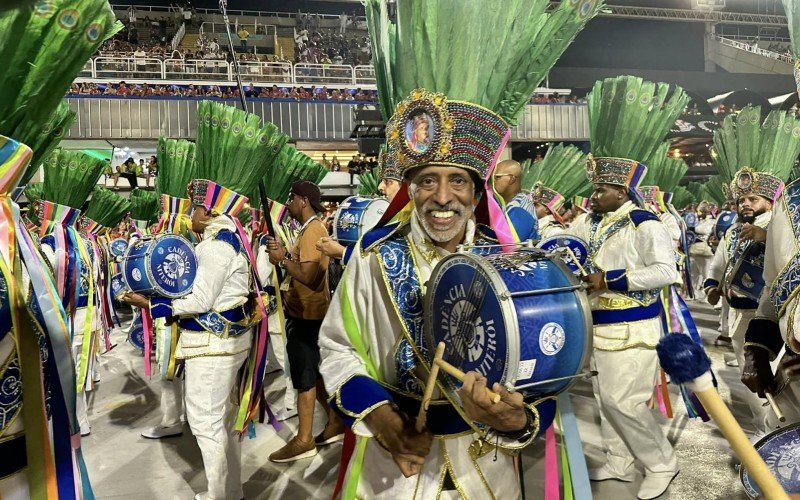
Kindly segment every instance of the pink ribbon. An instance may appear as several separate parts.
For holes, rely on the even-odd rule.
[[[545,491],[544,500],[560,500],[560,493],[558,471],[558,459],[557,446],[554,426],[551,425],[545,432]]]
[[[497,164],[499,157],[510,137],[510,129],[508,129],[494,155],[485,180],[485,194],[487,201],[487,206],[489,213],[490,224],[496,235],[498,242],[502,245],[508,245],[501,248],[506,252],[512,252],[516,250],[512,245],[516,242],[506,216],[505,212],[496,200],[491,184],[492,174]]]

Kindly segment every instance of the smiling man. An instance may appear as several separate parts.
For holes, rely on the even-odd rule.
[[[501,244],[513,242],[506,216],[487,182],[514,123],[559,53],[597,10],[593,4],[583,12],[566,0],[549,13],[543,0],[527,1],[502,0],[488,12],[481,3],[456,0],[396,1],[396,27],[389,24],[389,1],[367,0],[366,5],[382,108],[387,124],[387,162],[398,167],[403,180],[382,225],[365,235],[354,250],[320,329],[321,373],[334,407],[357,438],[352,453],[344,452],[345,473],[342,498],[519,498],[521,494],[512,456],[553,422],[554,400],[525,402],[520,393],[510,394],[496,384],[502,400],[493,404],[486,395],[486,379],[476,372],[468,372],[457,397],[435,389],[425,425],[418,430],[414,424],[430,369],[423,308],[425,285],[439,261],[463,245],[474,244],[478,229],[490,224]],[[427,46],[433,37],[450,50],[450,62],[470,59],[486,65],[441,64],[431,67],[427,51],[406,49]],[[484,32],[498,34],[497,44],[488,44],[473,35],[478,23]],[[565,36],[548,37],[554,30]]]

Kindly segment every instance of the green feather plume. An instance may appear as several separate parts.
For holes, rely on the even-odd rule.
[[[591,187],[586,178],[586,169],[587,155],[574,146],[560,143],[549,148],[544,158],[534,163],[529,159],[522,163],[522,172],[521,189],[526,192],[531,190],[538,181],[545,186],[558,192],[568,200],[577,195],[583,195],[591,191]]]
[[[151,191],[137,188],[130,193],[130,215],[133,220],[147,221],[148,225],[157,221],[159,216],[160,208],[160,203],[159,196],[155,191]]]
[[[70,109],[66,101],[62,99],[56,109],[47,120],[42,128],[37,123],[31,133],[24,133],[28,138],[27,144],[33,151],[32,159],[29,166],[23,174],[20,181],[20,185],[26,185],[38,170],[42,162],[59,144],[68,131],[75,119],[76,113]]]
[[[371,172],[368,171],[358,175],[359,181],[358,194],[362,196],[374,196],[378,194],[378,189],[379,181],[377,176]]]
[[[89,156],[80,152],[63,150],[59,148],[54,150],[44,161],[43,199],[55,203],[79,209],[88,198],[103,172],[106,162]]]
[[[49,135],[45,131],[70,85],[89,59],[106,39],[114,35],[122,26],[115,16],[107,0],[41,0],[33,6],[0,12],[0,59],[3,63],[3,69],[0,73],[0,134],[33,146],[39,137]],[[40,163],[32,162],[29,168],[36,170]]]
[[[180,198],[188,198],[187,186],[194,177],[195,171],[196,147],[194,143],[186,140],[176,140],[163,138],[159,138],[157,154],[158,172],[155,184],[156,191],[159,195],[163,194]]]
[[[400,0],[396,2],[397,24],[392,25],[388,16],[388,0],[366,0],[366,15],[372,42],[373,64],[375,68],[382,113],[387,120],[394,112],[395,105],[417,88],[443,93],[451,100],[467,101],[491,109],[511,125],[515,125],[519,115],[528,104],[531,96],[555,63],[589,19],[596,15],[603,2],[599,0],[563,0],[552,10],[548,0],[496,0],[488,9],[485,2],[458,0]]]
[[[589,116],[592,153],[595,157],[614,157],[625,158],[642,162],[652,157],[665,139],[671,127],[690,99],[680,87],[672,87],[665,83],[653,83],[634,76],[620,76],[596,82],[587,99]]]
[[[672,205],[678,208],[682,209],[689,205],[695,201],[695,199],[691,192],[684,186],[675,186],[673,189],[673,194]]]
[[[800,121],[790,113],[783,111],[770,111],[762,125],[760,107],[744,107],[737,115],[727,115],[721,125],[714,133],[712,157],[714,161],[714,166],[725,183],[730,183],[739,169],[749,167],[756,171],[770,173],[785,181],[789,179],[797,158],[800,153]]]
[[[280,203],[285,203],[288,197],[291,186],[295,181],[307,180],[315,184],[319,184],[328,172],[326,168],[292,146],[287,144],[283,147],[275,160],[270,166],[264,179],[267,192],[267,197]]]
[[[728,197],[726,196],[725,189],[723,186],[728,185],[721,176],[717,175],[715,176],[711,176],[705,184],[706,199],[720,205],[724,204]]]
[[[704,183],[694,181],[687,184],[686,188],[691,194],[695,201],[698,203],[705,200],[707,201],[708,195],[705,188]]]
[[[647,167],[647,172],[641,184],[644,186],[658,186],[661,191],[672,192],[674,188],[689,169],[683,159],[669,156],[668,153],[671,142],[665,141],[655,150],[654,155],[644,162]]]
[[[218,102],[202,101],[198,108],[198,132],[196,146],[196,171],[195,178],[211,180],[240,194],[244,194],[256,192],[258,184],[264,178],[267,171],[284,144],[288,141],[288,137],[280,133],[275,125],[271,123],[262,124],[258,116]]]
[[[105,227],[111,228],[116,226],[121,222],[131,209],[131,203],[121,196],[103,187],[97,186],[92,192],[92,196],[87,209],[84,215]]]

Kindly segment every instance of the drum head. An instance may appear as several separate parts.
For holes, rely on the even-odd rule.
[[[697,225],[698,220],[696,214],[692,212],[688,212],[683,215],[683,218],[686,223],[688,227],[693,228]]]
[[[692,245],[697,241],[697,237],[695,233],[692,231],[686,231],[686,240],[687,246],[691,246]]]
[[[128,339],[132,346],[143,353],[145,344],[144,337],[144,331],[140,312],[137,312],[129,330]]]
[[[157,237],[150,250],[150,263],[145,267],[151,275],[151,280],[158,294],[170,298],[176,298],[187,294],[193,285],[196,276],[197,262],[191,243],[184,238],[176,235],[162,235]]]
[[[519,337],[508,333],[508,326],[516,323],[512,302],[500,299],[501,294],[507,293],[508,289],[484,258],[470,253],[456,253],[443,258],[432,273],[425,297],[425,310],[427,350],[431,357],[440,341],[446,344],[444,359],[465,372],[475,370],[486,377],[488,386],[505,380],[506,368],[518,360],[509,360],[509,351],[519,352]],[[445,377],[452,390],[457,390],[460,385],[455,379]],[[509,343],[513,343],[513,348],[509,349]]]
[[[495,382],[524,391],[526,396],[552,394],[565,390],[574,379],[545,382],[557,378],[574,376],[583,369],[591,349],[591,333],[590,310],[584,293],[574,288],[580,284],[559,259],[552,258],[539,249],[525,249],[521,251],[484,256],[459,252],[443,258],[432,273],[425,296],[426,346],[430,357],[439,341],[446,343],[445,360],[466,372],[473,370],[483,374],[491,385]],[[450,379],[451,388],[456,389],[459,385]]]
[[[109,251],[112,256],[117,257],[122,257],[127,249],[128,245],[127,240],[120,238],[112,240],[109,244]]]
[[[121,272],[112,276],[111,281],[111,286],[112,296],[116,297],[122,294],[125,290],[125,286]]]
[[[389,202],[382,198],[369,198],[353,196],[344,200],[337,210],[334,220],[333,229],[333,237],[338,241],[353,243],[367,232],[376,226],[389,206]]]
[[[727,211],[723,212],[718,216],[715,228],[715,233],[718,239],[722,241],[722,239],[729,228],[736,222],[737,218],[737,214],[734,212]]]
[[[800,493],[800,423],[774,431],[757,442],[755,447],[773,474],[787,493]],[[742,467],[740,471],[740,477],[746,493],[751,498],[759,498],[761,493],[756,484],[747,471]]]
[[[559,235],[546,238],[540,242],[537,247],[549,252],[562,248],[569,248],[581,266],[586,266],[588,254],[588,246],[586,242],[580,238],[568,235]],[[569,253],[564,253],[561,257],[566,266],[576,275],[581,275],[580,268]]]

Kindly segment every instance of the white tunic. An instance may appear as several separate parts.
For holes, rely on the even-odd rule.
[[[404,326],[395,310],[382,274],[381,264],[375,251],[362,254],[358,248],[350,260],[321,327],[319,341],[322,357],[320,371],[333,401],[341,397],[340,388],[354,376],[370,377],[385,386],[394,386],[399,382],[394,356],[398,343],[404,336]],[[520,490],[513,468],[512,459],[506,450],[523,447],[528,444],[499,439],[500,451],[495,462],[493,446],[473,457],[469,448],[480,437],[474,433],[436,437],[419,477],[404,478],[388,452],[377,444],[371,431],[362,420],[383,402],[366,409],[356,418],[352,428],[358,439],[357,446],[364,446],[363,467],[357,486],[357,498],[423,499],[439,497],[443,475],[449,466],[458,491],[464,498],[519,498]],[[432,269],[446,252],[430,243],[414,214],[410,226],[410,244],[420,282],[425,283],[430,276]],[[475,228],[470,220],[465,241],[472,242]],[[348,481],[358,458],[355,452],[348,467]],[[359,352],[368,353],[365,360]],[[439,397],[437,390],[434,399]]]
[[[658,220],[646,220],[637,226],[630,222],[609,236],[590,257],[598,271],[607,272],[625,270],[624,275],[628,292],[642,292],[640,298],[633,298],[628,294],[609,289],[589,296],[592,311],[620,310],[651,305],[658,299],[646,292],[680,282],[681,277],[677,270],[671,237],[665,225]],[[594,326],[594,348],[601,350],[619,350],[637,347],[654,348],[660,338],[662,331],[660,317],[649,319]],[[614,212],[603,215],[595,234],[591,234],[591,216],[577,222],[570,227],[569,232],[585,240],[592,246],[592,241],[610,227],[628,218],[636,207],[630,200]],[[608,275],[606,279],[610,287],[614,287]]]

